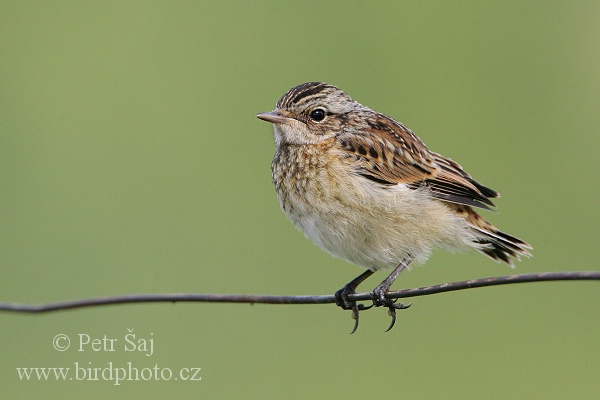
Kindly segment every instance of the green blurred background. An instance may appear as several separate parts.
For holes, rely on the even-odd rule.
[[[501,192],[498,213],[485,213],[490,222],[534,245],[534,257],[518,264],[516,273],[598,269],[600,110],[600,2],[502,1],[295,2],[1,1],[0,10],[0,301],[33,303],[132,293],[198,292],[203,293],[332,294],[361,270],[327,255],[297,232],[280,211],[270,179],[270,163],[274,149],[271,126],[254,118],[257,112],[270,110],[287,89],[305,81],[322,80],[339,86],[355,99],[408,125],[433,149],[458,161],[481,182]],[[146,304],[103,307],[39,315],[1,314],[0,375],[2,398],[247,398],[473,398],[590,399],[600,397],[600,296],[598,282],[520,284],[417,298],[391,332],[383,333],[389,321],[384,309],[363,313],[358,333],[349,335],[353,320],[333,305],[291,306],[200,304]],[[201,368],[201,382],[129,381],[118,386],[106,381],[19,381],[16,367],[72,367],[76,361],[85,368],[123,367],[150,368]],[[477,254],[453,255],[440,251],[424,266],[404,274],[394,288],[420,286],[514,272]],[[77,351],[78,334],[119,339],[113,351]],[[154,354],[123,351],[129,328],[140,338],[154,339]],[[70,336],[73,345],[66,352],[55,351],[51,342],[58,333]],[[374,286],[384,275],[379,273],[364,289]]]

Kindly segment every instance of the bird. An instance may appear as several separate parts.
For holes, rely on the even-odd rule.
[[[514,267],[513,261],[530,255],[531,246],[524,241],[501,231],[484,219],[476,210],[493,210],[494,204],[491,199],[499,198],[499,193],[477,182],[458,163],[431,150],[405,125],[354,100],[338,87],[322,82],[308,82],[289,89],[277,102],[274,111],[256,114],[257,118],[271,123],[274,128],[275,153],[272,162],[272,178],[281,208],[294,225],[308,238],[328,253],[366,270],[335,293],[336,304],[346,310],[351,310],[355,323],[352,333],[357,330],[360,311],[373,307],[387,307],[392,318],[388,331],[394,326],[397,310],[410,307],[384,296],[399,274],[413,263],[424,264],[435,248],[461,251],[476,250],[494,260]],[[378,270],[393,270],[372,292],[373,305],[368,307],[351,299],[358,285]]]

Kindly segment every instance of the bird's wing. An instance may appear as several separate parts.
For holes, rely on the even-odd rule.
[[[345,161],[350,163],[358,175],[382,185],[390,185],[403,184],[412,189],[428,188],[433,197],[444,201],[488,209],[495,204],[489,199],[500,196],[497,192],[478,183],[454,161],[428,150],[424,143],[411,131],[403,125],[382,114],[376,114],[376,117],[368,122],[368,127],[362,129],[360,135],[353,132],[342,132],[336,138],[345,150]]]

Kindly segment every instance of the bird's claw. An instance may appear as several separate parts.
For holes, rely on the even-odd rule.
[[[396,309],[393,307],[389,307],[388,310],[388,315],[392,318],[389,327],[384,331],[386,332],[390,331],[393,327],[395,325],[396,319]]]
[[[363,304],[354,303],[352,307],[352,318],[355,321],[354,326],[351,332],[349,333],[351,334],[355,333],[358,327],[359,321],[359,312],[365,310],[367,310],[373,307],[372,305],[368,306],[366,306]]]
[[[356,290],[351,286],[347,285],[335,293],[335,304],[345,310],[352,310],[352,318],[355,322],[351,334],[353,334],[357,330],[359,322],[359,312],[370,308],[374,306],[365,306],[364,304],[360,304],[353,300],[349,300],[349,295],[354,294]]]
[[[402,303],[396,303],[397,299],[395,299],[392,303],[387,306],[388,308],[388,315],[392,318],[391,322],[389,326],[385,331],[386,332],[390,331],[394,326],[396,321],[396,310],[399,309],[405,309],[409,308],[412,304],[412,302],[406,305]]]
[[[399,310],[408,308],[413,304],[411,303],[406,305],[398,301],[398,298],[394,299],[386,298],[385,296],[387,288],[379,286],[373,290],[373,306],[378,307],[383,306],[388,308],[388,315],[392,318],[391,322],[385,333],[391,330],[395,324],[396,320],[396,310]]]

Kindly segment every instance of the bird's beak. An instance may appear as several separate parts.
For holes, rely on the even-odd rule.
[[[273,111],[271,112],[265,112],[257,114],[256,117],[262,120],[275,124],[287,124],[294,120],[293,119],[281,116],[277,112]]]

